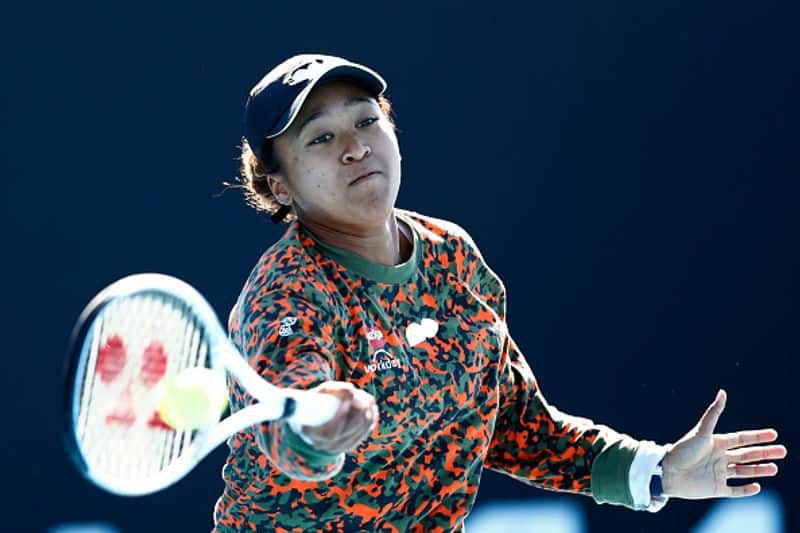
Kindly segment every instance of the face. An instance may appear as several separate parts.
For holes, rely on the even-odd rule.
[[[383,224],[392,214],[400,183],[400,153],[394,129],[374,98],[358,86],[341,82],[333,82],[316,87],[310,94],[290,128],[275,139],[274,147],[281,169],[268,177],[272,192],[283,205],[293,204],[300,221],[311,221],[335,229],[354,233]]]

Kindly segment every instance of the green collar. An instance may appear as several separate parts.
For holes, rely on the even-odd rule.
[[[415,272],[418,266],[421,249],[419,237],[411,221],[406,219],[400,215],[396,214],[398,222],[402,220],[410,228],[413,238],[411,255],[406,262],[393,266],[388,266],[368,260],[361,256],[350,251],[335,247],[322,242],[306,229],[305,231],[314,241],[316,246],[323,254],[348,270],[362,277],[381,283],[398,283],[408,280]]]

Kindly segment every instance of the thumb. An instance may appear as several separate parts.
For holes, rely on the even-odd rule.
[[[719,419],[725,407],[726,403],[727,395],[724,389],[720,389],[715,399],[709,406],[701,418],[698,424],[698,433],[701,435],[708,436],[713,434]]]

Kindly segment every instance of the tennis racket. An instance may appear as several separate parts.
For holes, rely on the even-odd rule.
[[[340,402],[332,395],[275,387],[262,378],[247,362],[229,340],[210,305],[193,287],[178,279],[160,274],[138,274],[123,278],[101,291],[83,311],[72,333],[65,396],[68,450],[78,468],[91,482],[112,493],[129,496],[145,495],[167,487],[184,477],[209,453],[233,434],[265,421],[288,419],[298,424],[319,425],[331,420]],[[227,417],[196,430],[176,430],[164,423],[157,410],[165,381],[191,367],[206,367],[223,374],[226,370],[257,402]]]

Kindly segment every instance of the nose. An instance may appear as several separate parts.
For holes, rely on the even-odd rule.
[[[371,154],[371,150],[370,146],[363,142],[354,134],[349,140],[342,154],[341,161],[345,164],[349,164],[363,160]]]

